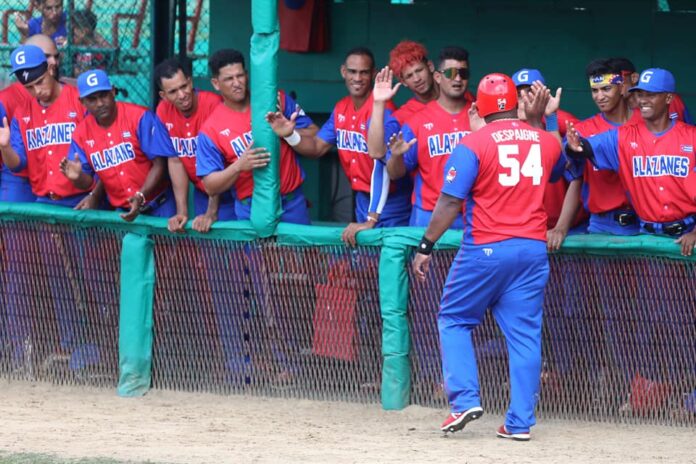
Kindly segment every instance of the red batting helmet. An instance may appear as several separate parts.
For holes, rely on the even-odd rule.
[[[482,78],[478,86],[476,105],[480,117],[485,117],[491,114],[512,110],[516,108],[518,100],[516,87],[513,81],[509,76],[498,73],[494,73],[486,75]]]

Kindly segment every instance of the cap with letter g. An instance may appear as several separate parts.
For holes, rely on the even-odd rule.
[[[545,84],[545,81],[540,71],[536,69],[530,69],[524,68],[519,70],[512,75],[512,79],[516,87],[527,85],[531,86],[535,81],[539,81],[543,84]]]
[[[90,70],[84,72],[77,77],[77,85],[80,98],[86,97],[94,93],[102,91],[109,91],[113,89],[107,74],[102,70]]]
[[[637,85],[628,90],[631,91],[641,90],[656,93],[674,93],[676,90],[676,86],[675,79],[671,72],[660,68],[650,68],[641,72],[638,83]]]
[[[47,71],[48,67],[47,61],[44,52],[38,47],[34,45],[22,45],[13,50],[10,56],[12,71],[20,83],[24,85],[28,84],[38,79]]]

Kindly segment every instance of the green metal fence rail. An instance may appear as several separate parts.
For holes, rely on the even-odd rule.
[[[280,224],[271,238],[259,238],[249,222],[217,223],[209,234],[170,235],[163,219],[140,217],[132,224],[125,224],[115,213],[0,203],[2,291],[0,376],[116,387],[121,396],[138,396],[153,388],[381,403],[385,409],[400,409],[410,404],[444,407],[435,316],[442,286],[461,234],[449,231],[438,244],[428,283],[412,284],[408,264],[423,229],[368,230],[359,235],[359,246],[353,250],[340,242],[340,228]],[[539,412],[541,416],[696,426],[693,392],[696,388],[695,259],[682,257],[674,240],[643,236],[624,238],[583,236],[569,238],[562,252],[551,256],[551,274],[545,302],[544,365]],[[491,318],[473,335],[478,356],[484,405],[490,412],[502,412],[507,404],[507,369],[505,344]]]

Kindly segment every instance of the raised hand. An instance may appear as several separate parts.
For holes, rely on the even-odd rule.
[[[389,140],[389,148],[391,152],[392,156],[401,156],[407,152],[417,141],[415,137],[407,142],[403,139],[403,134],[400,130],[398,133],[392,135]]]
[[[18,12],[17,11],[14,15],[14,21],[15,25],[20,33],[23,35],[27,35],[28,33],[29,28],[28,23],[26,17],[22,14]]]
[[[486,125],[486,123],[484,119],[479,116],[475,101],[468,111],[468,115],[470,124],[471,132],[475,132],[480,129]]]
[[[573,151],[578,152],[582,152],[583,148],[581,140],[580,135],[574,126],[573,122],[567,122],[567,129],[566,134],[567,146]]]
[[[291,135],[295,129],[296,125],[296,119],[298,115],[297,111],[293,113],[288,120],[280,110],[276,112],[268,112],[265,118],[275,133],[280,137],[287,137]]]
[[[550,115],[555,112],[560,108],[560,104],[562,92],[562,88],[559,87],[556,91],[556,95],[550,95],[549,100],[545,109],[545,114],[546,116]]]
[[[71,181],[76,181],[79,179],[82,172],[82,166],[76,154],[75,159],[70,160],[66,157],[61,160],[59,166],[62,173]]]
[[[373,100],[376,102],[386,102],[391,100],[397,92],[402,83],[398,83],[392,87],[393,75],[393,71],[386,65],[376,76],[373,91]]]
[[[541,121],[550,98],[550,90],[543,84],[539,81],[535,81],[528,92],[523,93],[522,104],[524,104],[524,110],[528,122],[533,125],[541,125]]]
[[[3,117],[2,122],[2,127],[0,127],[0,148],[10,147],[10,128],[8,122],[7,117]]]

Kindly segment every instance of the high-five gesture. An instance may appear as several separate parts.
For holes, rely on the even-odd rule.
[[[375,102],[386,102],[391,100],[397,92],[401,85],[401,82],[392,87],[393,75],[393,71],[386,65],[376,76],[373,91],[373,98]]]
[[[9,147],[10,143],[10,128],[8,122],[7,117],[3,117],[2,122],[2,127],[0,127],[0,148],[4,148]]]
[[[559,110],[562,92],[562,88],[559,87],[556,91],[555,95],[550,94],[549,100],[545,109],[545,115],[548,116]]]
[[[567,146],[573,151],[578,152],[582,152],[583,148],[580,135],[574,126],[572,122],[568,122],[566,134]]]
[[[266,120],[270,125],[274,132],[280,137],[289,137],[295,129],[296,125],[296,119],[298,115],[297,111],[293,113],[288,120],[280,110],[276,112],[268,112],[266,115]]]
[[[389,143],[389,148],[391,152],[392,156],[401,156],[407,152],[411,146],[412,146],[418,141],[415,137],[406,143],[403,137],[403,132],[399,131],[397,134],[393,134],[390,138]]]

